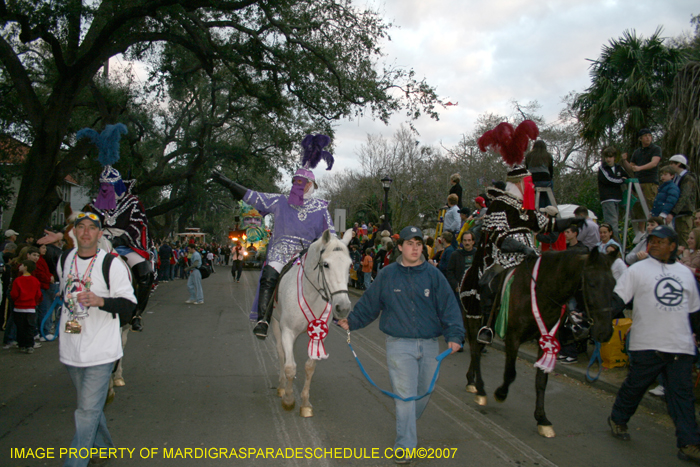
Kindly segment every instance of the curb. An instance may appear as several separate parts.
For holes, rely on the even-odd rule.
[[[589,382],[586,375],[586,371],[575,366],[557,365],[556,372],[576,380],[585,384],[590,387],[600,389],[616,395],[619,390],[619,385],[599,379],[595,382]],[[656,412],[667,412],[666,400],[662,398],[657,398],[646,393],[639,405]],[[536,355],[522,350],[522,347],[518,352],[518,358],[520,358],[534,364],[537,359]],[[505,353],[505,345],[499,341],[494,341],[490,347]]]

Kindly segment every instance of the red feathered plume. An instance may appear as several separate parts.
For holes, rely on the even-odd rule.
[[[493,129],[486,132],[479,138],[477,142],[481,151],[484,152],[490,147],[501,155],[505,163],[511,166],[522,163],[529,139],[535,140],[539,134],[539,130],[536,124],[530,120],[524,120],[515,130],[512,125],[506,122],[502,122]]]

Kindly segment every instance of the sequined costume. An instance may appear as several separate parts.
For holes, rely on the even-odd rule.
[[[327,229],[335,233],[333,223],[327,208],[328,201],[313,198],[305,199],[302,206],[296,206],[289,203],[287,196],[280,194],[264,193],[248,190],[244,197],[244,201],[260,211],[274,215],[274,230],[268,246],[267,263],[276,262],[286,264],[295,253],[307,247]]]
[[[131,193],[136,180],[128,180],[123,182],[126,187],[124,195],[116,200],[116,207],[112,209],[105,209],[101,210],[96,207],[94,201],[87,206],[86,210],[96,213],[100,216],[106,233],[110,234],[110,239],[121,237],[114,244],[126,246],[145,259],[150,259],[148,249],[151,243],[148,230],[148,221],[144,207],[139,198]]]

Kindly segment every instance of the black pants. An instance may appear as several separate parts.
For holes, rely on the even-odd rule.
[[[629,372],[618,393],[611,414],[611,420],[617,424],[626,424],[635,412],[647,389],[655,382],[658,375],[662,373],[665,383],[664,389],[669,413],[676,426],[677,446],[682,447],[688,445],[700,444],[700,435],[695,417],[694,406],[695,399],[693,391],[692,370],[694,356],[686,354],[674,354],[659,352],[652,350],[630,351],[630,365]]]
[[[32,324],[35,323],[35,313],[17,312],[13,312],[13,318],[17,327],[17,339],[19,348],[26,348],[34,346],[34,336],[35,326]]]
[[[233,263],[231,271],[234,280],[239,281],[242,273],[243,267],[243,261],[239,260],[234,260]]]

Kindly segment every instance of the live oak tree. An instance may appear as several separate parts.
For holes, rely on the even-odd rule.
[[[107,59],[119,54],[157,64],[156,72],[171,79],[171,88],[156,90],[164,94],[175,88],[176,81],[208,77],[212,98],[188,140],[206,159],[217,129],[227,129],[231,117],[238,111],[275,121],[277,114],[290,121],[297,115],[307,128],[364,111],[386,122],[394,112],[403,111],[412,119],[424,112],[436,118],[434,89],[415,78],[412,70],[379,67],[380,42],[387,38],[388,26],[375,12],[358,10],[345,0],[290,0],[286,1],[220,0],[108,0],[100,2],[60,0],[49,2],[0,0],[0,65],[0,91],[3,97],[0,110],[1,129],[31,146],[23,167],[23,178],[11,227],[24,233],[39,233],[59,201],[55,188],[92,150],[86,141],[75,144],[74,133],[80,123],[99,128],[122,119],[125,108],[99,106],[101,91],[95,77]],[[277,146],[277,140],[253,145],[257,149]],[[133,130],[127,145],[134,145],[137,132]],[[84,122],[88,115],[100,115],[93,121]],[[222,113],[218,102],[231,110]],[[92,111],[81,114],[84,105]],[[163,83],[153,76],[156,86]],[[206,160],[195,171],[206,167]],[[237,134],[245,136],[245,127]],[[164,166],[162,176],[168,177]]]

